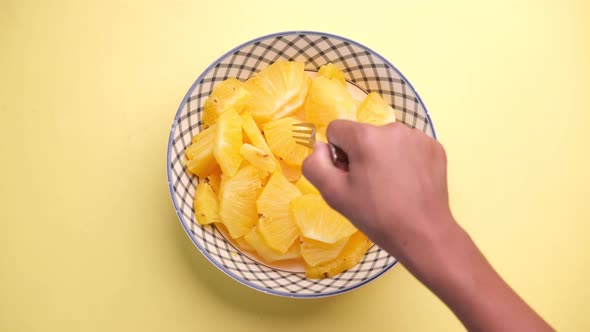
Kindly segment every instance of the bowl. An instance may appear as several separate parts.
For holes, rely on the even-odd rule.
[[[176,212],[182,226],[199,251],[217,268],[242,284],[262,292],[279,296],[299,298],[316,298],[341,294],[362,286],[382,275],[396,264],[396,259],[374,244],[357,266],[334,277],[323,279],[308,279],[302,271],[292,266],[269,266],[246,252],[242,252],[222,230],[212,225],[202,226],[197,223],[193,209],[193,201],[198,178],[191,176],[183,166],[185,148],[190,144],[191,138],[201,130],[201,113],[206,99],[216,84],[230,77],[246,80],[258,71],[278,60],[299,61],[304,63],[306,71],[316,71],[324,64],[331,62],[343,71],[349,84],[365,92],[378,92],[395,108],[397,120],[420,130],[432,137],[437,136],[426,108],[415,89],[394,65],[376,52],[355,41],[328,33],[308,31],[292,31],[266,35],[237,46],[216,60],[197,78],[181,102],[173,122],[169,137],[167,153],[167,172],[169,189]]]

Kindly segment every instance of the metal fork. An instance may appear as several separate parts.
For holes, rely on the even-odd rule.
[[[311,123],[294,123],[293,126],[293,137],[296,141],[296,143],[309,148],[313,149],[316,142],[316,128],[315,124]],[[333,164],[337,167],[346,171],[348,171],[349,167],[349,162],[347,154],[340,148],[332,143],[328,142],[330,152],[330,156]]]

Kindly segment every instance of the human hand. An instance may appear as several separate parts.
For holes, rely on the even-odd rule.
[[[327,146],[319,143],[303,165],[303,173],[319,190],[328,204],[345,216],[376,243],[403,261],[412,251],[411,247],[424,247],[448,226],[455,224],[450,212],[448,200],[445,151],[440,143],[417,130],[409,128],[398,122],[380,127],[343,120],[338,120],[331,123],[327,130],[328,140],[346,152],[349,159],[349,171],[343,171],[332,164]]]

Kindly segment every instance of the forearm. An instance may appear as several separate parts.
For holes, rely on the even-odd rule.
[[[445,303],[449,306],[469,331],[553,331],[503,280],[494,270],[465,231],[453,221],[448,223],[435,234],[425,234],[430,239],[419,242],[426,243],[422,248],[412,248],[413,254],[403,255],[402,262],[411,272]]]

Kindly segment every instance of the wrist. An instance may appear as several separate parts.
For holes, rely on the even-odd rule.
[[[455,220],[450,212],[436,214],[436,217],[425,217],[417,219],[413,224],[419,225],[411,232],[411,236],[408,236],[400,241],[389,243],[394,243],[396,248],[391,250],[399,261],[413,274],[420,280],[425,283],[429,282],[429,279],[436,278],[449,273],[451,269],[457,268],[456,263],[450,260],[450,258],[459,256],[460,252],[465,251],[471,241],[470,237],[460,226]]]

